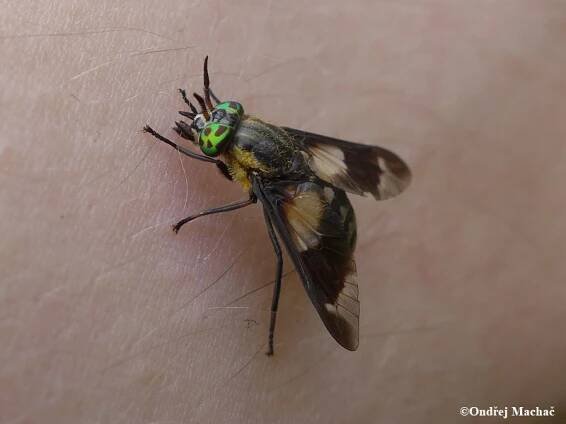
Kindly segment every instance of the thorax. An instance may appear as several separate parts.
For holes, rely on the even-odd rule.
[[[254,172],[266,178],[279,178],[299,172],[305,173],[309,171],[305,157],[306,153],[302,152],[293,141],[287,132],[280,128],[252,117],[245,117],[240,124],[229,147],[223,155],[233,179],[241,184],[246,191],[251,188],[250,174]]]

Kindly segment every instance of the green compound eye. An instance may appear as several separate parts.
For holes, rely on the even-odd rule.
[[[242,106],[240,103],[232,101],[227,101],[216,105],[215,109],[225,110],[228,114],[235,114],[241,117],[243,115],[244,111]]]
[[[213,157],[219,155],[228,144],[234,135],[244,114],[243,106],[240,103],[232,101],[227,101],[217,105],[211,113],[211,118],[200,132],[199,139],[199,144],[203,153],[208,156]]]
[[[207,124],[200,134],[199,142],[202,152],[208,156],[216,156],[221,153],[223,145],[230,139],[234,131],[232,128],[224,124],[216,123],[212,122]]]

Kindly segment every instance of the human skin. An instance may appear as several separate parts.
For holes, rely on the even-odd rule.
[[[462,406],[555,406],[558,415],[564,414],[566,291],[564,196],[566,137],[566,3],[552,0],[457,1],[453,0],[264,2],[250,1],[99,2],[62,0],[5,2],[0,17],[0,217],[0,423],[454,423]],[[240,187],[223,179],[213,166],[188,159],[139,130],[146,124],[177,140],[171,127],[183,105],[176,88],[201,91],[202,60],[209,54],[212,86],[220,98],[239,100],[249,112],[270,122],[389,148],[404,157],[413,171],[413,184],[398,198],[384,202],[350,196],[357,213],[359,233],[357,255],[361,308],[359,351],[346,352],[328,335],[287,259],[272,358],[265,355],[275,260],[259,206],[195,221],[175,235],[169,226],[191,213],[247,197]]]

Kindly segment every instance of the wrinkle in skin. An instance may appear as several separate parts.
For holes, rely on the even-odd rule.
[[[74,81],[100,69],[114,64],[124,60],[127,60],[133,57],[146,55],[151,54],[160,53],[177,52],[183,50],[194,49],[196,46],[184,46],[186,47],[181,47],[161,49],[155,49],[154,47],[146,49],[138,50],[124,54],[125,53],[120,54],[114,59],[101,63],[83,71],[69,78],[68,82]]]
[[[141,28],[131,28],[123,27],[121,28],[111,28],[87,30],[71,32],[48,33],[24,34],[17,34],[0,36],[0,40],[5,39],[30,38],[57,37],[63,37],[84,36],[96,34],[101,34],[115,32],[137,32],[151,35],[170,41],[175,41],[175,40],[158,33]]]
[[[180,312],[187,308],[223,279],[233,268],[241,257],[241,253],[216,279],[197,294],[171,313],[171,317],[169,321],[157,327],[153,328],[144,335],[133,341],[129,350],[134,350],[146,340],[150,339],[155,334],[169,325],[172,318]],[[114,368],[150,351],[167,345],[174,342],[177,342],[181,339],[177,338],[176,339],[154,346],[141,350],[140,352],[129,355],[115,362],[109,366],[103,369],[103,372],[110,368]],[[201,334],[211,331],[212,330],[207,329],[201,331],[191,332],[182,337],[187,337],[192,335]]]

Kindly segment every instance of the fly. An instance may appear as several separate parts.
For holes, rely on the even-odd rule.
[[[379,201],[399,195],[410,184],[411,174],[405,162],[392,152],[380,147],[355,143],[287,127],[275,126],[245,113],[242,104],[234,101],[220,101],[210,88],[207,57],[204,62],[204,85],[203,96],[193,93],[199,108],[189,100],[184,90],[179,90],[189,110],[178,112],[191,121],[178,120],[174,129],[181,137],[200,147],[201,154],[185,148],[163,136],[147,125],[143,130],[189,157],[214,164],[225,178],[239,183],[249,196],[244,200],[206,210],[183,219],[173,226],[175,234],[187,223],[199,217],[236,210],[261,201],[266,227],[272,243],[276,258],[275,282],[272,300],[267,355],[274,355],[274,334],[281,284],[283,261],[280,240],[285,247],[299,275],[311,301],[330,334],[344,348],[353,351],[359,347],[359,312],[358,289],[354,256],[357,229],[354,211],[345,192],[364,196],[370,195]]]

